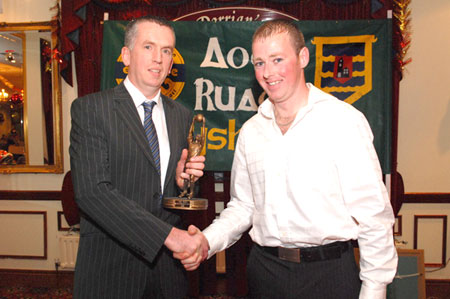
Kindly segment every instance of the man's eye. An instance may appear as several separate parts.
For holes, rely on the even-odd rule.
[[[168,55],[172,55],[172,51],[169,49],[165,49],[164,48],[163,53]]]
[[[151,45],[145,45],[144,48],[147,49],[151,49]]]
[[[254,65],[256,67],[261,67],[265,64],[262,62],[255,62]]]
[[[283,59],[281,58],[275,58],[274,61],[275,65],[276,64],[280,63]]]

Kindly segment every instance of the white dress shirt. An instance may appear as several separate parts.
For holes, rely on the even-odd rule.
[[[144,124],[145,113],[144,108],[142,104],[147,101],[148,102],[153,101],[157,103],[154,107],[152,111],[152,118],[157,134],[158,139],[160,156],[161,178],[161,188],[163,189],[169,161],[170,155],[170,147],[168,135],[163,104],[161,99],[160,92],[152,99],[147,99],[131,82],[127,76],[124,81],[124,85],[131,96],[141,119],[142,124]]]
[[[373,144],[373,134],[363,114],[350,105],[308,84],[309,91],[308,104],[298,111],[296,118],[284,136],[275,122],[272,102],[266,100],[259,108],[258,113],[246,122],[241,129],[235,152],[231,176],[231,199],[224,211],[204,232],[210,246],[209,257],[233,244],[251,227],[250,234],[253,241],[262,246],[303,247],[322,245],[338,241],[358,239],[360,251],[360,277],[363,282],[359,298],[385,298],[387,284],[393,280],[397,266],[397,254],[393,239],[394,215],[382,177],[381,169]]]

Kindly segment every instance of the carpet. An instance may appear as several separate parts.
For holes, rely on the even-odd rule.
[[[61,299],[72,298],[72,288],[46,288],[42,287],[38,288],[26,287],[0,287],[0,299],[33,299],[38,298]]]
[[[52,288],[38,287],[40,288],[32,287],[0,287],[0,299],[64,299],[72,299],[72,288]],[[204,296],[194,297],[188,297],[185,299],[246,299],[241,297],[234,297],[226,295],[219,295]]]

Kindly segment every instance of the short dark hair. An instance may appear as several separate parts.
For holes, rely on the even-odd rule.
[[[280,19],[272,20],[264,22],[253,34],[252,43],[259,39],[264,39],[273,35],[281,33],[287,33],[290,37],[297,54],[299,54],[301,49],[305,46],[305,42],[303,34],[299,28],[290,20]]]
[[[137,30],[138,26],[136,26],[140,23],[145,22],[157,23],[156,24],[170,28],[174,35],[175,37],[175,32],[173,27],[170,22],[166,19],[162,17],[150,15],[147,15],[134,19],[128,23],[126,27],[124,41],[124,45],[130,49],[134,48],[135,39],[137,35]]]

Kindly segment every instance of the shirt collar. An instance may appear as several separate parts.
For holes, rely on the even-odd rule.
[[[158,106],[160,99],[160,89],[157,94],[154,98],[150,99],[147,99],[139,89],[129,80],[128,76],[127,76],[124,81],[124,85],[131,96],[134,103],[136,107],[137,107],[141,106],[144,102],[149,101],[155,101]]]
[[[306,85],[309,90],[308,98],[308,102],[306,106],[301,109],[305,113],[311,110],[314,105],[318,102],[325,100],[326,98],[322,96],[320,96],[321,90],[316,87],[312,84],[310,83],[306,83]],[[261,115],[268,119],[273,119],[274,117],[274,113],[273,104],[266,98],[263,103],[259,106],[258,111]]]

